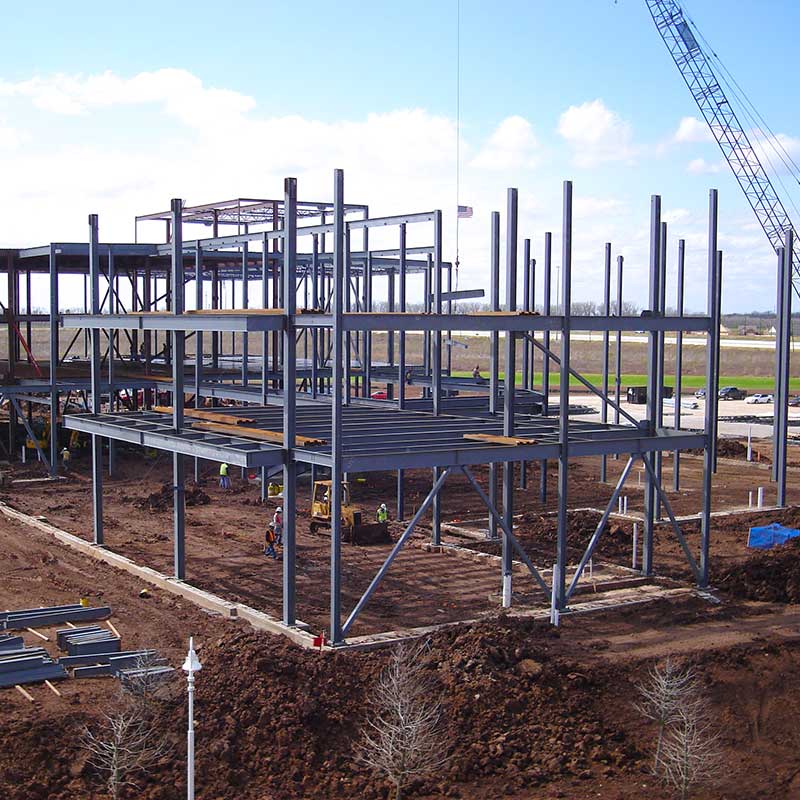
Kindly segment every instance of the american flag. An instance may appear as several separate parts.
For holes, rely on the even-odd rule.
[[[457,210],[457,214],[458,218],[472,218],[473,214],[473,208],[469,206],[458,205]]]

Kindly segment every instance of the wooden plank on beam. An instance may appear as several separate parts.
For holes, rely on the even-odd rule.
[[[520,446],[537,444],[537,440],[534,439],[483,433],[465,433],[462,437],[467,440],[478,441],[511,446]]]
[[[202,421],[192,423],[192,428],[235,436],[243,438],[248,438],[278,444],[283,444],[283,433],[279,431],[274,431],[238,425],[228,425]],[[295,435],[296,446],[305,447],[319,446],[326,444],[326,440]]]
[[[248,417],[239,416],[223,413],[198,409],[184,408],[184,417],[188,418],[192,418],[232,425],[238,425],[248,423],[257,423],[256,419]],[[173,411],[173,407],[169,406],[154,406],[153,411],[160,413],[172,415]]]

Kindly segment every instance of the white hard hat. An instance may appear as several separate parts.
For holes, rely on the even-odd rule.
[[[382,509],[386,509],[386,504],[384,503],[382,503],[380,507]]]
[[[282,512],[282,507],[279,506],[277,509],[278,514],[279,513]]]

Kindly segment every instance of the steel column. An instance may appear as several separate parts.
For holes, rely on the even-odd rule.
[[[649,308],[652,316],[657,316],[660,308],[660,288],[661,262],[660,256],[661,234],[661,197],[654,194],[651,198],[649,277]],[[657,430],[659,392],[658,387],[659,373],[658,368],[659,352],[657,332],[650,331],[648,335],[648,361],[647,404],[648,410],[646,424],[649,436],[655,435]],[[644,495],[644,529],[642,559],[642,572],[646,575],[652,575],[654,530],[656,511],[656,495],[652,472],[648,470],[646,480]],[[645,460],[651,456],[645,455]]]
[[[683,331],[678,331],[676,335],[675,363],[674,420],[674,427],[676,431],[680,430],[681,416],[683,338]],[[677,316],[684,317],[685,251],[685,239],[680,239],[678,243],[677,290]],[[673,491],[678,492],[680,488],[680,450],[674,450],[673,455]]]
[[[175,451],[173,455],[174,520],[174,577],[183,580],[186,574],[185,553],[185,464],[183,455]],[[177,315],[183,314],[185,309],[184,294],[185,290],[183,253],[182,222],[183,200],[175,198],[171,202],[172,229],[171,254],[172,314]],[[180,433],[184,426],[184,410],[185,396],[184,387],[185,331],[172,331],[173,411],[173,426],[176,433]]]
[[[284,224],[283,305],[286,316],[283,337],[283,443],[285,454],[283,469],[283,518],[284,528],[283,551],[283,622],[287,625],[294,625],[296,620],[296,464],[294,457],[296,426],[296,380],[297,344],[296,327],[294,322],[296,310],[297,234],[297,181],[293,178],[286,178],[284,189]]]
[[[512,188],[507,190],[506,261],[506,311],[516,311],[518,232],[518,194],[517,189]],[[516,362],[516,335],[507,329],[505,336],[503,426],[504,436],[514,436],[514,413]],[[511,606],[512,588],[512,545],[505,530],[502,539],[502,604],[505,609]],[[506,529],[511,530],[513,522],[514,462],[505,461],[503,465],[503,512]]]
[[[791,322],[793,260],[794,232],[790,227],[785,233],[784,255],[778,277],[782,289],[778,294],[779,303],[778,312],[778,331],[777,335],[781,342],[781,362],[779,372],[779,387],[774,399],[774,426],[777,439],[774,455],[777,466],[777,506],[786,507],[786,494],[788,443],[788,411],[792,329]]]
[[[92,433],[93,517],[94,544],[102,545],[104,541],[102,505],[102,488],[103,484],[102,463],[102,438]],[[99,223],[97,214],[91,214],[88,219],[89,225],[89,260],[91,307],[93,314],[100,314],[101,308],[99,278]],[[101,380],[100,329],[94,328],[90,331],[91,343],[91,379],[92,413],[98,416],[101,412]]]
[[[552,232],[546,232],[544,238],[544,274],[543,297],[543,316],[550,316],[552,309],[551,303],[552,291]],[[542,365],[542,393],[543,397],[542,412],[544,416],[549,416],[550,365],[549,360],[545,355]],[[543,505],[547,500],[547,460],[541,460],[540,465],[540,501]],[[543,335],[543,344],[546,350],[550,351],[550,331],[545,331]]]
[[[554,594],[557,610],[561,612],[566,607],[565,580],[567,557],[569,434],[570,327],[571,305],[572,229],[572,181],[565,181],[563,188],[562,255],[561,285],[562,309],[561,350],[560,380],[558,498],[558,519],[556,565],[554,572]]]
[[[202,401],[200,388],[202,383],[203,375],[203,332],[199,328],[195,333],[195,408],[202,408]],[[203,307],[203,280],[202,276],[203,264],[203,253],[199,240],[195,244],[195,308],[200,311]],[[200,458],[194,458],[194,477],[195,483],[199,483],[201,477],[200,468]]]
[[[343,427],[342,423],[343,405],[342,389],[343,371],[342,367],[343,349],[342,327],[345,272],[345,240],[343,171],[339,169],[335,170],[334,192],[333,232],[332,375],[331,488],[330,501],[331,505],[330,638],[335,645],[343,641],[341,614],[341,542],[342,536],[341,513],[341,486]]]
[[[606,330],[603,334],[602,381],[601,423],[607,424],[608,420],[609,367],[609,352],[610,332]],[[604,255],[604,301],[603,306],[605,315],[610,317],[611,309],[611,243],[606,243]],[[600,464],[600,482],[604,484],[607,480],[607,456],[602,454]]]
[[[500,212],[492,212],[491,217],[490,291],[490,306],[492,311],[500,311],[500,291],[499,287],[500,279]],[[489,414],[496,415],[498,411],[499,381],[499,332],[491,331],[490,336]],[[499,468],[497,462],[489,464],[489,496],[493,505],[497,505]],[[488,537],[495,540],[498,536],[497,524],[494,517],[490,514],[488,520]]]
[[[710,543],[712,482],[715,458],[716,442],[715,434],[718,400],[718,363],[716,358],[717,344],[719,337],[721,290],[721,271],[717,256],[718,206],[718,191],[712,188],[709,195],[708,240],[708,257],[707,272],[708,278],[707,313],[713,322],[707,338],[706,365],[705,436],[702,510],[701,521],[700,586],[708,586],[709,570],[708,556]]]
[[[50,369],[49,373],[50,389],[50,408],[49,412],[50,424],[50,454],[49,473],[51,477],[55,477],[58,473],[58,412],[57,367],[59,359],[59,314],[58,309],[59,301],[57,259],[56,249],[55,245],[51,243],[49,257],[49,297],[50,301],[49,316],[49,351]],[[30,295],[27,301],[30,307]],[[114,355],[110,353],[110,362]],[[28,346],[33,346],[31,341]]]

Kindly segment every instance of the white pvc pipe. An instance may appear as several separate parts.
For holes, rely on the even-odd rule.
[[[559,576],[559,569],[558,565],[553,565],[553,583],[551,595],[550,622],[553,626],[558,627],[559,625],[559,613],[556,601],[556,588],[559,583],[558,574]]]
[[[764,504],[764,487],[758,487],[757,502],[757,508],[763,508]]]
[[[632,559],[632,568],[637,569],[638,538],[639,530],[638,523],[633,523],[633,536]]]
[[[503,575],[502,596],[502,608],[511,608],[511,593],[512,589],[511,574]]]

